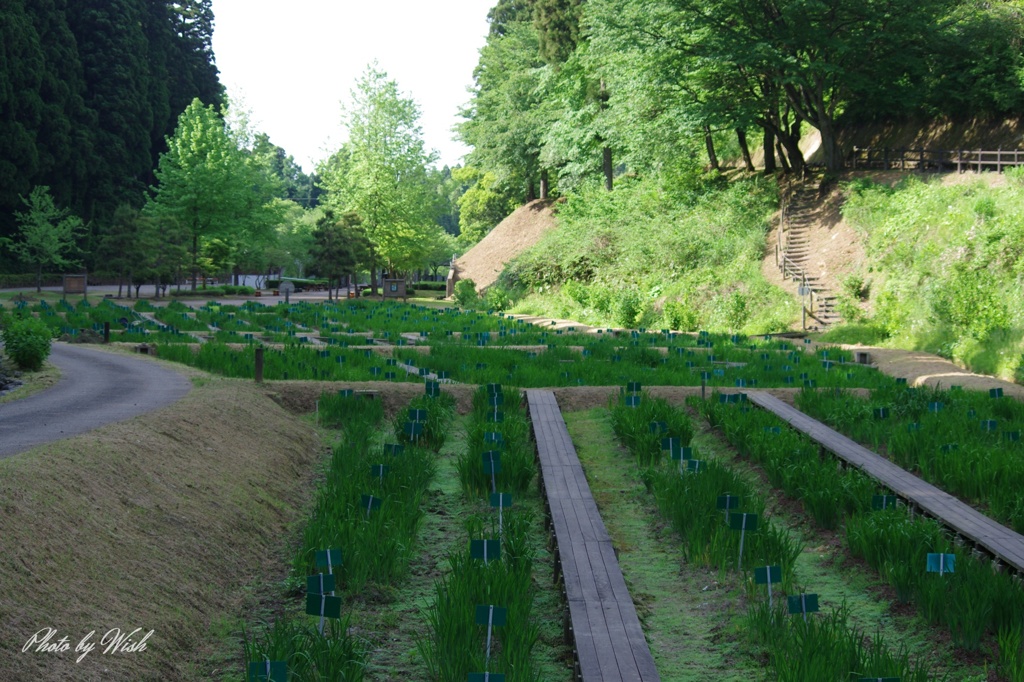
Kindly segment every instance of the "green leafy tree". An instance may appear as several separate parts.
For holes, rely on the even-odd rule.
[[[325,169],[324,183],[329,193],[328,203],[337,210],[357,212],[370,242],[369,263],[373,282],[378,264],[385,266],[392,275],[401,275],[423,264],[425,246],[440,228],[433,220],[432,212],[434,189],[429,180],[427,167],[435,157],[426,151],[418,123],[419,109],[413,100],[402,95],[395,81],[373,66],[369,66],[361,77],[352,93],[352,105],[345,114],[349,137],[347,149],[348,159]]]
[[[220,239],[230,243],[232,239],[269,239],[279,219],[280,207],[272,202],[276,185],[268,176],[260,157],[240,149],[221,118],[212,107],[206,107],[197,99],[182,113],[174,137],[168,140],[169,151],[161,157],[157,175],[159,183],[146,212],[156,217],[174,220],[186,230],[191,240],[190,251],[192,259],[192,288],[196,289],[203,247],[209,240]]]
[[[476,243],[485,236],[514,209],[504,194],[498,191],[496,175],[492,172],[485,172],[471,166],[456,169],[451,173],[454,180],[468,184],[469,188],[458,198],[459,216],[459,243],[465,247]]]
[[[332,209],[326,209],[318,222],[313,234],[313,245],[311,249],[311,269],[317,274],[328,278],[328,296],[330,300],[332,283],[336,278],[340,290],[342,277],[354,275],[360,266],[366,261],[370,244],[362,227],[359,216],[352,212],[336,216]]]
[[[57,208],[47,186],[37,186],[27,198],[21,198],[26,210],[16,213],[16,220],[20,230],[15,238],[0,238],[0,245],[9,249],[25,264],[34,268],[37,275],[37,292],[41,291],[42,269],[51,267],[61,269],[77,266],[79,262],[71,256],[77,251],[76,241],[83,233],[83,222],[67,209]]]

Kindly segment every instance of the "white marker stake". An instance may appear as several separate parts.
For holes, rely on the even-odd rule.
[[[368,498],[367,519],[368,520],[369,520],[372,507],[373,499],[374,499],[372,495],[369,495]]]
[[[496,492],[495,469],[494,462],[494,458],[493,454],[489,454],[490,462],[492,485],[492,493]]]
[[[333,568],[331,560],[331,552],[329,548],[327,551],[327,560],[328,574],[333,575]],[[334,592],[332,589],[331,596],[334,596]],[[321,586],[321,592],[322,590],[322,584]],[[322,576],[321,581],[322,583]]]
[[[769,565],[766,570],[767,572],[767,581],[770,612],[773,608],[773,600],[771,574],[771,568]]]
[[[483,559],[485,563],[486,564],[488,560],[488,544],[486,539],[484,539],[483,542]]]
[[[942,577],[944,573],[944,553],[940,553],[939,556],[940,557],[939,562],[939,571],[940,577]]]
[[[806,624],[807,621],[806,597],[806,594],[801,594],[801,607],[802,611],[803,619]]]
[[[266,679],[270,681],[271,668],[271,664],[270,660],[266,657],[265,662]]]
[[[738,570],[742,570],[742,558],[745,535],[746,518],[746,514],[743,513],[741,523],[741,540],[739,548]]]
[[[491,649],[491,644],[493,621],[493,612],[494,606],[489,604],[487,642],[485,666],[485,671],[489,668],[489,661]],[[486,677],[489,673],[485,672],[485,678],[486,680]]]
[[[498,507],[499,511],[499,538],[503,540],[503,495],[499,495],[499,503]]]
[[[320,611],[319,632],[322,637],[323,633],[325,616],[324,618],[325,611],[326,595],[323,594],[322,581],[322,573],[321,576],[321,607]]]

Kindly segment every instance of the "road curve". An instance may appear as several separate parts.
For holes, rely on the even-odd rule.
[[[124,420],[171,404],[187,394],[192,384],[184,375],[143,359],[90,349],[77,345],[54,343],[49,360],[61,370],[63,377],[53,386],[33,396],[0,405],[0,458],[9,457],[35,446],[80,434],[107,424]]]

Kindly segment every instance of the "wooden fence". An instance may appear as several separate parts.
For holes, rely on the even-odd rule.
[[[991,171],[1002,172],[1007,168],[1024,165],[1024,150],[958,150],[890,148],[861,148],[855,147],[846,164],[853,169],[917,170],[921,172],[932,171]]]

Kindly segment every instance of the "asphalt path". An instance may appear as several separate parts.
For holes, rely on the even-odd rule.
[[[53,386],[28,398],[0,404],[0,458],[12,456],[35,446],[80,434],[110,423],[119,422],[168,405],[185,396],[192,386],[190,380],[182,374],[142,359],[61,343],[53,343],[49,360],[62,371],[61,379]]]

